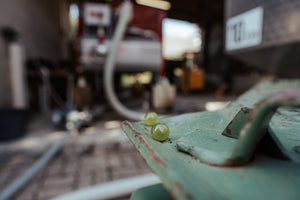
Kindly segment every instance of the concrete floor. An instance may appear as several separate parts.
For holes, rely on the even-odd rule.
[[[120,128],[121,121],[126,120],[112,110],[108,110],[104,115],[79,132],[73,134],[61,151],[20,191],[12,199],[23,200],[40,200],[47,199],[72,191],[86,187],[111,181],[129,177],[136,176],[152,172],[148,166],[124,133]],[[35,160],[52,145],[63,136],[64,130],[57,130],[50,122],[50,121],[41,115],[32,116],[28,124],[27,134],[23,137],[9,142],[0,142],[0,193],[14,180],[28,169]],[[208,101],[217,101],[224,102],[233,100],[236,97],[216,97],[210,94],[198,94],[178,95],[172,113],[173,115],[184,113],[201,111],[205,110]],[[128,195],[118,199],[129,199]],[[140,105],[136,104],[135,108],[140,110]]]

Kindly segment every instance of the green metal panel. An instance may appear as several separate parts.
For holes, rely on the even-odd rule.
[[[142,188],[133,193],[130,199],[131,200],[173,200],[173,199],[162,185],[163,184],[158,184],[154,185]]]
[[[250,115],[250,113],[252,109],[246,108],[248,107],[244,107],[240,109],[240,110],[235,116],[222,133],[222,135],[238,139],[239,137],[240,131],[243,127],[247,121]]]
[[[238,166],[230,167],[210,165],[205,163],[205,159],[210,163],[225,164],[221,162],[217,163],[223,158],[226,159],[232,155],[236,150],[236,145],[240,138],[239,134],[236,135],[237,139],[222,135],[225,129],[229,127],[230,123],[243,107],[254,108],[256,103],[261,101],[271,94],[275,93],[288,88],[300,89],[300,80],[280,80],[282,81],[265,82],[258,85],[246,93],[224,110],[216,112],[203,112],[187,114],[168,118],[161,119],[160,121],[168,125],[170,129],[170,135],[168,140],[164,142],[159,142],[152,139],[150,132],[151,127],[145,125],[144,122],[123,122],[123,129],[153,170],[161,179],[166,188],[174,198],[179,199],[263,199],[267,198],[272,199],[299,199],[300,193],[299,189],[300,187],[300,165],[296,162],[289,160],[281,160],[270,157],[261,152],[256,152],[249,162]],[[284,149],[283,153],[288,153],[289,157],[296,158],[292,155],[299,155],[300,137],[300,131],[299,122],[292,121],[299,116],[299,110],[295,109],[291,111],[281,107],[278,112],[286,114],[275,114],[270,123],[269,128],[272,136],[276,135],[282,146],[280,149]],[[280,120],[286,116],[289,124],[285,127],[290,133],[289,140],[281,141],[284,134],[276,129]],[[258,120],[256,126],[262,127]],[[296,112],[294,115],[286,112]]]
[[[246,121],[248,115],[244,113],[243,108],[236,115],[225,129],[221,135],[218,131],[214,133],[211,131],[197,131],[184,136],[177,140],[177,148],[194,156],[203,162],[215,165],[235,165],[242,164],[250,160],[257,145],[266,133],[266,130],[270,121],[276,110],[281,105],[289,105],[300,106],[300,91],[295,90],[293,91],[289,91],[279,92],[257,103]],[[234,134],[236,138],[224,138],[224,132],[228,132],[228,131],[236,134]],[[220,121],[224,121],[220,118],[219,116]],[[240,123],[240,126],[236,125]]]
[[[298,108],[290,107],[287,107],[283,108],[279,108],[273,118],[269,125],[269,131],[277,145],[284,154],[291,159],[299,163],[300,161],[300,136],[299,138],[300,130],[300,109]]]

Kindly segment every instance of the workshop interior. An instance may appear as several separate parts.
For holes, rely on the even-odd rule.
[[[126,200],[189,199],[299,199],[300,175],[300,56],[300,0],[257,0],[253,1],[239,0],[46,0],[12,0],[0,2],[0,200],[16,199],[29,200],[51,199],[56,200],[76,199],[80,200],[99,199]]]

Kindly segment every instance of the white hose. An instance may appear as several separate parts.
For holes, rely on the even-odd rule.
[[[126,195],[130,194],[140,188],[160,183],[161,182],[159,178],[159,177],[154,174],[145,174],[147,175],[143,175],[124,179],[110,182],[86,188],[85,188],[72,192],[58,196],[50,200],[97,200],[117,198]]]
[[[131,110],[125,107],[118,99],[114,91],[114,76],[113,78],[114,72],[115,64],[117,53],[118,48],[125,31],[126,28],[131,16],[132,10],[132,5],[129,1],[125,1],[122,5],[120,12],[119,19],[116,28],[115,33],[111,42],[111,44],[105,64],[104,69],[104,88],[106,96],[108,99],[113,108],[120,114],[125,117],[128,118],[135,120],[142,120],[145,114],[134,111]]]

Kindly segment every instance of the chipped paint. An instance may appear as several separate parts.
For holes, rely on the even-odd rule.
[[[237,138],[239,137],[239,133],[241,130],[243,126],[246,122],[248,118],[251,111],[251,109],[247,107],[242,107],[239,111],[233,118],[222,133],[222,135],[233,138]]]
[[[176,197],[180,196],[177,194],[180,194],[184,196],[186,198],[184,199],[190,200],[194,200],[194,199],[189,193],[184,190],[184,188],[180,182],[176,181],[174,184],[174,187],[169,191],[172,196],[176,198]]]
[[[284,161],[270,158],[265,155],[257,153],[249,159],[249,163],[245,163],[237,166],[218,166],[211,164],[205,163],[191,155],[184,152],[178,151],[177,145],[163,144],[153,142],[151,137],[148,137],[147,133],[139,123],[131,123],[132,127],[142,131],[137,135],[133,131],[126,127],[125,131],[137,147],[140,144],[142,154],[152,169],[161,179],[168,191],[172,191],[173,196],[177,199],[241,199],[249,197],[251,200],[251,196],[244,194],[255,194],[256,199],[263,199],[267,196],[272,199],[277,200],[283,199],[288,196],[291,199],[297,199],[300,194],[299,188],[300,184],[299,176],[300,172],[299,164],[291,161]],[[271,88],[270,83],[263,83],[255,88],[254,90],[245,95],[230,108],[224,111],[219,111],[220,115],[208,115],[208,112],[203,112],[197,113],[197,118],[201,123],[195,123],[195,115],[170,117],[164,121],[177,125],[173,139],[173,143],[178,138],[177,142],[190,142],[191,146],[195,145],[193,151],[198,148],[198,143],[207,149],[211,150],[216,149],[222,152],[223,147],[236,145],[237,140],[222,136],[222,131],[242,106],[252,107],[268,94],[272,93],[284,88],[278,83],[275,89]],[[156,154],[168,164],[168,168],[163,167],[152,160],[147,152],[147,148],[138,138],[139,136],[150,145]],[[231,184],[223,184],[220,188],[220,182],[225,181]],[[213,120],[210,125],[202,122]],[[193,137],[201,139],[195,143]],[[211,128],[211,124],[216,124],[216,128]],[[270,191],[270,186],[266,182],[272,183],[272,188]],[[300,80],[295,85],[299,88],[300,84]],[[213,138],[218,139],[217,143],[213,142]],[[196,128],[201,129],[201,132],[197,132]],[[293,138],[291,135],[284,138]],[[205,145],[210,142],[212,145]],[[220,119],[220,123],[215,121]],[[216,137],[211,135],[216,133]],[[210,136],[205,139],[205,135]],[[183,193],[187,192],[188,196]],[[185,139],[190,137],[190,140]],[[229,159],[228,162],[233,162]]]
[[[142,134],[138,132],[126,121],[122,123],[122,126],[126,126],[134,133],[134,137],[138,139],[139,141],[137,148],[138,149],[140,149],[142,143],[148,151],[149,153],[149,155],[155,163],[159,163],[163,165],[165,167],[167,167],[167,163],[163,160],[157,155],[156,155],[154,151],[150,146],[148,143],[146,143],[142,136]]]

